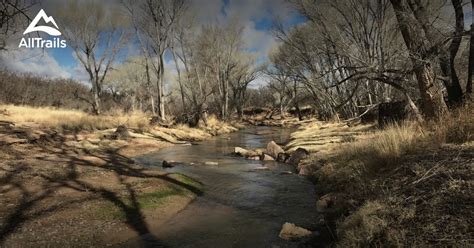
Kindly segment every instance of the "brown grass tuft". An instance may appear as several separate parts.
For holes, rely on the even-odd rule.
[[[0,118],[9,121],[22,124],[24,123],[37,124],[43,127],[52,128],[57,128],[65,130],[101,130],[115,128],[120,125],[126,125],[127,127],[144,129],[147,124],[148,126],[148,117],[143,113],[134,113],[127,115],[122,114],[118,115],[104,115],[96,116],[88,114],[78,110],[73,110],[59,109],[48,107],[40,107],[36,108],[24,106],[6,105],[1,105],[0,109],[5,109],[8,111],[9,115],[0,116]]]
[[[440,121],[434,123],[430,123],[429,127],[433,132],[432,138],[434,142],[441,143],[454,143],[459,144],[467,142],[474,140],[474,105],[472,102],[471,104],[467,104],[448,115],[443,116]]]
[[[467,105],[435,122],[419,124],[408,122],[398,125],[392,125],[385,129],[359,135],[351,142],[340,143],[332,147],[331,152],[315,153],[316,160],[311,163],[317,169],[313,177],[317,180],[319,195],[333,194],[345,196],[325,213],[325,218],[338,236],[337,245],[341,247],[364,247],[371,246],[380,247],[421,246],[472,246],[472,231],[467,227],[473,224],[467,216],[472,216],[474,212],[470,206],[473,198],[472,189],[474,174],[472,163],[474,155],[474,112],[471,106]],[[305,133],[320,140],[327,131],[323,129],[317,130],[313,128],[318,134]],[[345,127],[334,128],[330,133],[340,133]],[[305,131],[299,131],[296,135],[303,135]]]
[[[385,217],[388,213],[388,206],[377,201],[368,201],[361,207],[342,222],[339,226],[338,231],[338,235],[340,238],[339,247],[366,247],[373,243],[376,238],[384,232],[388,225],[388,221]]]
[[[377,131],[367,135],[362,139],[352,142],[345,143],[335,149],[337,161],[356,161],[361,163],[368,169],[377,170],[383,167],[396,164],[406,154],[415,151],[420,148],[422,142],[426,135],[420,127],[419,125],[412,123],[407,123],[400,125],[392,125],[381,131]]]

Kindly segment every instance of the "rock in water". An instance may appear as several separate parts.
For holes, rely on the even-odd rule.
[[[261,157],[260,155],[260,160],[267,161],[272,161],[276,160],[272,157],[264,153],[262,153]]]
[[[286,223],[282,226],[282,230],[280,232],[279,237],[285,240],[294,240],[302,238],[308,236],[312,234],[312,232],[308,230],[301,227],[299,227],[292,223]]]
[[[267,144],[266,153],[273,157],[273,158],[277,158],[280,153],[284,153],[284,150],[277,144],[273,141],[272,141]]]
[[[234,150],[234,154],[244,157],[248,158],[251,157],[259,155],[256,152],[252,151],[239,147],[235,147]]]
[[[173,165],[165,160],[163,160],[162,165],[163,168],[170,168],[175,167]]]
[[[279,163],[280,162],[286,163],[286,162],[290,156],[290,154],[289,154],[285,152],[286,153],[280,153],[276,159]]]
[[[258,155],[254,156],[247,157],[249,158],[247,159],[254,160],[259,160],[262,158]]]
[[[297,166],[300,162],[302,160],[308,157],[309,153],[306,149],[302,148],[298,148],[293,152],[292,152],[290,156],[287,160],[287,163],[293,165]]]

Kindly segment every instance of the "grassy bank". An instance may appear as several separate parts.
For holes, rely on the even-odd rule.
[[[317,207],[324,217],[321,221],[322,228],[327,231],[327,235],[340,247],[355,246],[396,246],[423,247],[436,245],[441,246],[468,246],[473,244],[472,216],[474,216],[472,205],[474,198],[472,187],[474,183],[474,111],[468,106],[449,116],[444,116],[441,120],[420,125],[412,122],[390,126],[382,131],[364,126],[348,126],[343,123],[321,124],[308,125],[295,133],[289,147],[305,146],[314,153],[302,164],[316,183],[319,196]]]
[[[147,168],[135,163],[130,157],[178,144],[205,139],[218,134],[238,130],[234,127],[211,116],[207,125],[191,128],[185,125],[175,125],[167,128],[149,124],[149,117],[140,112],[127,115],[118,113],[96,116],[73,110],[6,105],[0,105],[0,207],[0,246],[30,247],[45,246],[69,247],[74,246],[96,246],[119,243],[135,236],[145,234],[171,217],[182,209],[203,190],[200,183],[183,175],[171,173],[155,168]],[[114,137],[115,129],[121,125],[125,125],[129,133],[127,137]]]

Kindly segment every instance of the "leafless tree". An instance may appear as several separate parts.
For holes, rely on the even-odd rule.
[[[241,54],[236,56],[238,61],[236,66],[232,73],[230,80],[230,89],[232,93],[230,99],[231,104],[235,109],[237,113],[239,118],[243,118],[243,110],[245,103],[247,99],[247,91],[248,85],[256,79],[259,75],[263,68],[262,66],[256,66],[256,62],[252,55],[241,52]]]
[[[302,1],[294,1],[294,5],[309,21],[288,31],[281,26],[277,26],[277,36],[283,43],[280,49],[280,64],[286,64],[286,70],[307,87],[320,111],[323,116],[335,116],[341,114],[345,117],[350,117],[355,115],[359,112],[358,108],[370,108],[379,102],[389,100],[394,97],[393,89],[398,90],[399,94],[408,96],[406,83],[410,74],[406,69],[406,63],[403,59],[405,54],[401,46],[403,44],[394,29],[393,14],[390,9],[388,1],[373,1],[369,0],[359,1],[325,1],[306,0]]]
[[[64,10],[59,12],[64,13],[60,17],[64,25],[64,35],[68,41],[68,45],[74,50],[75,56],[86,71],[92,86],[93,100],[92,105],[92,109],[95,114],[100,114],[101,110],[101,97],[104,81],[109,71],[119,52],[129,38],[130,33],[123,18],[118,9],[114,8],[108,8],[98,1],[87,1],[85,2],[73,1],[64,6]]]
[[[442,91],[435,81],[435,74],[432,63],[430,60],[430,47],[426,44],[430,44],[427,30],[424,29],[423,24],[418,21],[416,17],[415,10],[410,6],[408,1],[404,0],[391,0],[391,2],[396,14],[400,30],[410,55],[413,65],[413,69],[417,80],[421,98],[423,101],[423,113],[429,118],[436,118],[442,113],[446,111],[446,105],[444,102]]]
[[[29,10],[39,1],[33,0],[1,0],[0,3],[0,51],[6,49],[6,44],[8,39],[13,35],[17,34],[23,27],[27,25],[29,20],[31,20]]]
[[[179,20],[186,13],[187,5],[185,0],[143,0],[139,1],[126,1],[125,4],[134,21],[133,21],[137,29],[147,57],[150,64],[156,76],[157,96],[158,111],[159,115],[162,119],[166,119],[165,112],[164,71],[164,56],[169,47],[173,37],[173,31]]]

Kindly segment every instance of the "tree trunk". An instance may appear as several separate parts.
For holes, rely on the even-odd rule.
[[[165,112],[164,93],[164,60],[163,55],[162,53],[159,57],[159,70],[157,82],[158,96],[158,108],[159,112],[158,113],[160,117],[164,120],[166,119]]]
[[[411,98],[409,94],[406,92],[404,92],[405,96],[407,99],[408,104],[412,111],[414,115],[414,116],[417,120],[417,121],[421,123],[423,120],[423,118],[418,108]]]
[[[180,89],[182,104],[183,112],[186,113],[187,111],[185,100],[185,95],[184,88],[181,77],[181,70],[180,70],[176,54],[176,53],[173,48],[172,51],[172,53],[176,68],[178,77],[178,81]]]
[[[229,85],[227,79],[225,82],[224,100],[224,118],[227,119],[228,115],[229,98]]]
[[[474,71],[474,40],[473,42],[474,32],[473,28],[474,26],[474,20],[471,16],[470,36],[469,60],[468,65],[468,78],[466,84],[466,94],[468,98],[471,98],[473,81],[472,75]],[[474,13],[474,0],[471,0],[471,4],[472,8],[471,13]]]
[[[222,98],[221,115],[223,120],[227,119],[228,115],[229,96],[228,83],[226,80],[221,77],[222,83]]]
[[[100,95],[98,82],[94,82],[93,89],[93,114],[98,115],[101,113],[100,109],[101,105],[100,100]],[[94,79],[97,80],[99,79]]]
[[[439,117],[442,113],[446,112],[446,107],[441,90],[436,87],[436,83],[434,79],[434,73],[433,69],[430,64],[426,63],[422,63],[421,65],[416,65],[414,72],[418,82],[418,86],[423,104],[422,109],[425,116],[430,119]]]
[[[442,113],[446,111],[446,105],[444,101],[442,91],[438,88],[434,78],[434,71],[429,61],[426,61],[429,57],[429,49],[426,47],[429,42],[425,31],[422,25],[415,17],[406,0],[390,0],[395,11],[396,16],[402,36],[407,47],[412,61],[416,78],[418,82],[418,86],[423,104],[422,109],[424,116],[430,119],[438,118]]]
[[[440,63],[442,74],[446,77],[443,81],[447,91],[448,95],[448,105],[453,106],[460,104],[463,98],[463,93],[455,67],[455,58],[458,52],[462,39],[462,34],[464,31],[464,17],[461,0],[451,0],[455,11],[455,29],[454,36],[451,43],[449,47],[449,54],[441,54]]]
[[[458,104],[462,101],[463,92],[460,86],[459,79],[455,70],[454,63],[454,58],[449,58],[449,59],[445,56],[441,55],[440,62],[440,66],[443,77],[444,76],[443,80],[442,80],[447,92],[449,106],[454,106]]]
[[[145,55],[145,68],[147,84],[148,91],[151,105],[152,113],[154,115],[156,115],[156,110],[155,106],[154,97],[152,93],[151,86],[150,70],[149,65],[148,59]]]
[[[285,113],[283,112],[285,112],[283,102],[283,97],[280,97],[280,115],[282,119],[285,117]],[[282,96],[282,93],[280,93],[280,96]]]
[[[432,23],[429,19],[429,14],[425,5],[426,3],[419,1],[408,0],[408,4],[412,13],[416,20],[414,20],[419,28],[416,33],[423,32],[421,36],[424,38],[425,46],[422,50],[426,51],[424,55],[425,59],[431,55],[437,55],[441,69],[442,80],[447,92],[449,106],[455,106],[462,102],[463,93],[455,67],[455,58],[458,52],[462,39],[462,34],[464,31],[464,14],[462,8],[462,0],[451,0],[455,14],[455,30],[450,44],[448,49],[443,45],[436,43],[439,38],[438,34],[435,30]],[[439,50],[438,54],[428,54],[426,47],[433,51]],[[415,30],[417,26],[414,26]],[[437,49],[433,49],[434,46]]]

